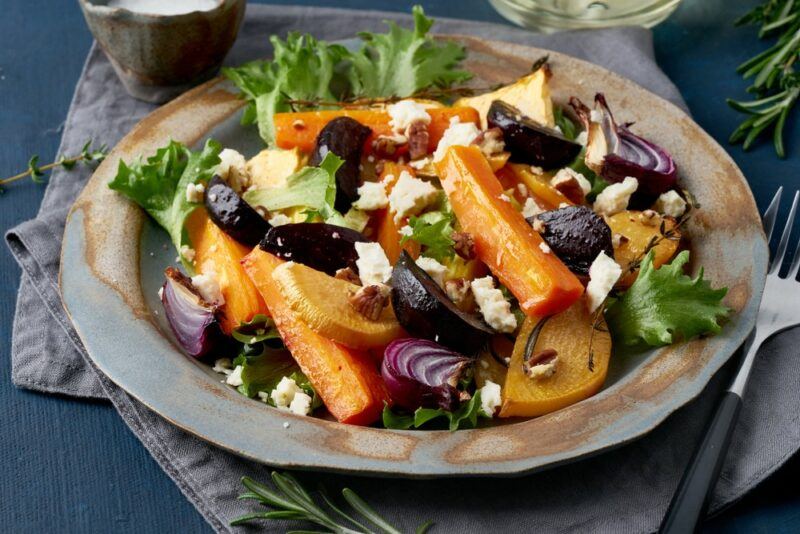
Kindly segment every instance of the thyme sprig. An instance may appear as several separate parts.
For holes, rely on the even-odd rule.
[[[284,100],[296,111],[306,108],[321,107],[356,108],[386,105],[403,100],[412,99],[435,100],[448,100],[453,98],[469,96],[495,90],[504,84],[498,84],[493,86],[481,87],[458,86],[454,87],[437,87],[419,91],[409,96],[404,97],[394,96],[369,98],[361,97],[356,97],[339,100],[309,99],[288,99]]]
[[[253,500],[274,509],[266,512],[256,512],[239,517],[230,522],[231,526],[243,525],[258,520],[289,520],[309,522],[322,527],[322,531],[300,530],[295,533],[328,532],[339,534],[401,534],[401,531],[387,521],[353,491],[348,488],[342,489],[342,496],[347,503],[358,515],[358,519],[338,506],[321,486],[318,494],[327,507],[320,505],[308,491],[291,474],[272,472],[271,476],[275,489],[255,481],[249,477],[243,477],[241,481],[248,491],[239,496],[239,500]],[[424,534],[432,526],[432,522],[427,522],[416,529],[416,534]]]
[[[796,0],[768,0],[737,20],[735,25],[760,25],[759,38],[778,36],[775,44],[766,50],[741,64],[736,71],[746,79],[753,78],[753,84],[746,90],[757,98],[749,101],[726,100],[734,110],[749,115],[730,136],[730,143],[741,143],[745,151],[761,136],[771,128],[776,154],[781,158],[785,157],[783,130],[788,116],[800,96],[800,78],[793,68],[800,52],[800,3]]]
[[[88,165],[98,163],[107,157],[108,151],[107,146],[104,144],[98,147],[93,147],[93,142],[90,138],[83,146],[79,154],[71,157],[68,157],[62,154],[56,161],[43,165],[39,165],[39,155],[33,155],[28,162],[28,168],[24,171],[17,174],[0,180],[0,193],[4,192],[4,186],[28,177],[35,183],[44,183],[45,172],[58,167],[62,167],[67,170],[73,169],[79,162]]]
[[[637,270],[648,253],[665,240],[679,241],[681,237],[680,231],[689,221],[700,207],[700,205],[692,194],[686,190],[681,190],[686,201],[686,208],[683,214],[675,220],[675,224],[667,230],[664,218],[660,224],[658,234],[651,237],[644,249],[629,263],[620,276],[620,281]],[[594,372],[594,350],[593,346],[595,331],[604,332],[608,331],[603,325],[604,315],[610,299],[614,296],[612,291],[598,307],[593,316],[589,344],[588,360],[587,364],[589,371]]]

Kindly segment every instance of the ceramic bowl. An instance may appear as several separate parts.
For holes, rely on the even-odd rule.
[[[190,88],[213,77],[219,69],[223,60],[235,41],[245,10],[246,0],[183,0],[182,4],[192,5],[200,9],[189,11],[190,7],[177,14],[167,14],[178,10],[166,0],[151,13],[119,7],[107,0],[79,0],[86,21],[98,44],[106,54],[129,94],[138,99],[155,103],[166,102]]]

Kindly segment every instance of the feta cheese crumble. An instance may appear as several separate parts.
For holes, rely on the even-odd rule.
[[[605,254],[605,252],[600,252],[591,265],[589,271],[590,280],[586,288],[587,305],[590,313],[593,312],[600,306],[622,274],[622,269],[613,259]]]
[[[677,218],[684,214],[687,205],[685,200],[675,191],[671,190],[659,196],[654,206],[656,210],[665,215]]]
[[[236,387],[240,386],[244,383],[241,376],[243,369],[242,365],[237,365],[231,373],[227,376],[226,381],[227,384]]]
[[[292,219],[284,214],[282,213],[276,213],[272,214],[268,220],[268,223],[272,226],[279,226],[292,223]]]
[[[526,200],[522,210],[522,213],[525,218],[533,217],[534,216],[543,213],[544,211],[533,198],[529,197]]]
[[[543,240],[539,245],[540,250],[544,253],[547,254],[551,253],[551,248]]]
[[[540,379],[547,378],[555,374],[558,361],[558,356],[556,356],[547,362],[534,365],[529,368],[526,374],[530,378],[535,380]]]
[[[417,121],[421,121],[428,125],[431,121],[431,118],[425,107],[420,103],[413,100],[402,100],[387,107],[387,111],[390,117],[390,125],[395,132],[405,132],[409,125]]]
[[[399,233],[403,236],[409,237],[413,236],[413,231],[412,227],[407,224],[400,228]]]
[[[195,259],[196,255],[195,250],[187,245],[182,245],[179,250],[180,256],[188,261],[188,262],[193,263]]]
[[[484,318],[489,325],[498,332],[507,333],[513,332],[517,326],[516,316],[512,313],[510,303],[505,299],[501,290],[495,288],[493,279],[491,275],[471,281],[471,286],[476,302]]]
[[[608,186],[597,196],[593,207],[595,212],[603,215],[610,216],[622,211],[626,209],[632,195],[638,189],[638,181],[632,177],[627,177],[620,183],[615,183]]]
[[[392,267],[384,251],[379,243],[371,242],[356,242],[355,247],[358,257],[356,264],[362,284],[365,286],[384,284],[388,283],[392,274]]]
[[[440,287],[444,287],[444,278],[447,271],[446,267],[436,260],[432,258],[421,256],[416,261],[417,266],[423,270],[434,279],[434,280]]]
[[[386,193],[386,189],[384,184],[380,182],[366,182],[357,189],[359,199],[352,205],[358,209],[368,211],[384,208],[388,205],[389,200]]]
[[[496,410],[502,403],[501,392],[501,386],[487,379],[484,385],[480,390],[481,410],[487,417],[493,417]]]
[[[202,202],[204,197],[205,187],[202,183],[197,184],[189,183],[186,187],[186,201],[192,203],[197,203]]]
[[[418,214],[429,205],[437,200],[440,192],[432,184],[414,177],[406,171],[402,171],[388,198],[389,203],[394,214],[394,221],[398,222],[405,217]]]
[[[216,360],[212,369],[215,372],[222,374],[229,375],[233,372],[233,368],[231,360],[228,358],[222,358]]]
[[[220,306],[224,304],[225,300],[220,288],[216,272],[213,267],[213,263],[208,262],[204,262],[202,274],[195,275],[191,279],[192,284],[203,299],[210,304]]]
[[[566,167],[559,170],[551,180],[551,185],[557,188],[558,185],[570,181],[574,179],[578,184],[583,192],[584,196],[588,195],[591,192],[592,186],[589,180],[582,174],[570,168]]]
[[[451,124],[444,133],[433,155],[433,161],[436,162],[444,158],[448,148],[452,146],[470,146],[480,134],[480,131],[475,124],[470,122],[464,123],[451,120]]]
[[[275,388],[270,394],[270,398],[278,409],[290,411],[298,415],[308,415],[311,411],[311,397],[307,394],[299,387],[294,379],[286,376],[284,376]]]
[[[243,155],[237,151],[232,149],[226,148],[221,151],[219,155],[220,160],[216,172],[226,183],[238,193],[244,191],[250,185],[250,180],[246,165],[246,161]]]

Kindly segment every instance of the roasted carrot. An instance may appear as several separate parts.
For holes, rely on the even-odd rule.
[[[370,153],[373,139],[381,135],[391,135],[390,116],[386,111],[380,110],[352,109],[333,110],[313,111],[275,114],[274,119],[277,146],[284,149],[298,148],[304,152],[311,152],[314,148],[317,136],[324,126],[333,119],[344,116],[350,117],[373,130],[365,144],[365,150]],[[469,107],[458,107],[454,108],[442,107],[427,110],[432,119],[428,128],[429,138],[428,151],[433,153],[444,132],[448,128],[453,117],[458,117],[463,122],[472,122],[478,125],[480,121],[477,111]]]
[[[525,165],[512,163],[502,169],[497,173],[502,182],[505,179],[515,180],[519,183],[524,184],[527,189],[528,193],[534,197],[539,205],[549,210],[556,209],[563,204],[575,204],[549,183],[553,173],[540,174],[532,172],[530,168]]]
[[[438,173],[453,210],[462,228],[473,236],[477,255],[515,296],[526,314],[551,315],[566,309],[583,294],[583,286],[573,273],[547,248],[539,234],[533,231],[520,212],[504,199],[502,187],[485,158],[477,147],[453,146],[437,165]]]
[[[389,399],[373,358],[366,353],[344,347],[316,333],[303,322],[288,305],[282,296],[272,273],[283,261],[259,248],[256,248],[241,261],[244,269],[261,294],[269,309],[284,343],[312,384],[329,411],[340,422],[359,425],[369,425],[381,416],[384,405]]]
[[[376,214],[377,224],[377,241],[382,247],[392,265],[396,263],[402,250],[406,250],[415,260],[420,255],[420,245],[414,241],[407,241],[404,245],[400,244],[401,238],[400,229],[406,222],[395,223],[393,214],[388,207]],[[404,170],[414,175],[414,168],[392,162],[385,162],[380,178],[384,183],[389,194],[395,181]],[[393,176],[395,180],[388,179]]]
[[[205,209],[197,209],[189,218],[187,228],[192,247],[195,251],[195,260],[196,272],[207,275],[209,271],[214,271],[225,301],[222,307],[223,314],[222,325],[223,331],[229,333],[242,323],[251,320],[256,314],[267,314],[266,305],[255,287],[242,268],[240,261],[250,250],[227,235],[210,220]]]

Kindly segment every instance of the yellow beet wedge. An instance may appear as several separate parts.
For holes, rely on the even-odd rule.
[[[619,242],[614,251],[615,261],[622,267],[623,272],[627,271],[631,262],[643,258],[646,249],[651,240],[658,237],[661,232],[660,228],[663,220],[665,231],[673,231],[675,239],[661,239],[654,248],[653,268],[657,268],[672,259],[678,249],[680,237],[680,232],[674,228],[676,223],[674,219],[651,213],[650,219],[641,211],[622,211],[608,218],[607,222],[613,234],[620,234]],[[638,271],[634,271],[623,278],[619,283],[623,286],[628,286],[635,281]]]
[[[333,277],[304,265],[288,261],[276,268],[272,274],[281,294],[291,309],[313,330],[321,335],[341,344],[353,348],[370,348],[383,346],[402,335],[402,329],[396,319],[390,303],[383,311],[378,320],[374,321],[368,319],[356,311],[349,302],[350,296],[358,290],[359,286]]]
[[[503,390],[503,402],[499,417],[530,417],[543,415],[558,410],[594,395],[602,386],[606,377],[611,351],[611,339],[603,321],[595,331],[591,345],[593,350],[593,371],[588,366],[593,317],[586,308],[585,298],[581,298],[565,311],[546,319],[537,334],[536,330],[541,318],[529,317],[524,322],[515,344]],[[548,349],[556,350],[558,358],[554,374],[548,377],[530,378],[523,369],[523,360],[527,340],[531,335],[535,336],[532,354]]]

